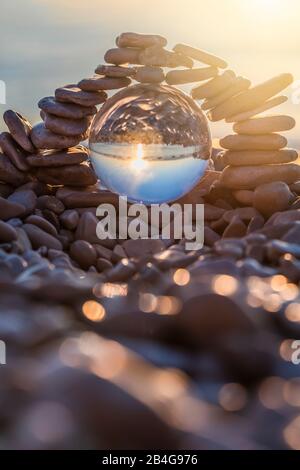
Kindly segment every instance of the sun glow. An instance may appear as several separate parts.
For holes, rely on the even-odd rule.
[[[147,163],[144,159],[144,155],[143,144],[139,143],[138,145],[137,143],[137,148],[136,155],[132,160],[131,164],[131,168],[132,168],[138,171],[145,169],[147,167]]]

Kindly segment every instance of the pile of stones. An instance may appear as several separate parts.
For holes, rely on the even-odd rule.
[[[56,90],[54,97],[43,98],[39,103],[43,122],[33,126],[18,113],[7,111],[4,116],[9,132],[1,133],[0,180],[0,339],[7,344],[7,366],[1,366],[0,411],[1,447],[6,448],[64,449],[68,448],[135,449],[266,449],[299,448],[299,368],[292,363],[293,341],[300,338],[300,249],[299,166],[288,163],[296,158],[296,152],[285,148],[286,140],[275,133],[293,128],[294,120],[286,116],[253,117],[285,99],[272,97],[292,81],[287,73],[251,90],[249,81],[229,71],[218,72],[228,66],[221,58],[179,43],[172,51],[166,51],[166,40],[160,36],[123,33],[117,39],[117,48],[108,51],[105,57],[108,64],[97,67],[95,76]],[[182,84],[209,80],[192,91],[212,120],[224,118],[233,123],[236,135],[221,140],[225,152],[214,151],[215,169],[210,170],[193,191],[178,202],[205,203],[205,245],[201,250],[185,251],[185,240],[99,240],[96,234],[96,207],[105,201],[117,206],[118,196],[99,188],[85,147],[80,144],[86,137],[92,117],[106,97],[105,91],[128,86],[132,80],[148,83]],[[205,67],[193,69],[193,61],[200,61]],[[164,73],[163,68],[186,67]]]

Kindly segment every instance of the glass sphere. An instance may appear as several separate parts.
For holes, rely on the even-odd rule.
[[[92,163],[101,183],[108,189],[123,196],[127,196],[129,201],[147,204],[159,204],[176,200],[190,191],[197,183],[203,175],[207,166],[211,151],[211,136],[207,120],[203,112],[190,97],[176,88],[164,85],[148,85],[140,84],[131,86],[117,93],[105,103],[94,119],[91,128],[89,142]]]

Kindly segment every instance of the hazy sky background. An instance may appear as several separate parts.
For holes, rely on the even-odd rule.
[[[185,42],[225,57],[235,71],[248,77],[255,83],[282,72],[292,72],[296,80],[300,80],[300,0],[108,0],[1,0],[0,23],[0,78],[7,84],[7,106],[0,105],[0,112],[12,107],[35,121],[39,120],[37,102],[41,97],[51,95],[57,86],[76,82],[81,78],[92,74],[96,65],[102,62],[104,52],[114,45],[115,38],[121,31],[132,31],[164,34],[169,39],[169,48],[177,42]],[[297,128],[289,134],[291,145],[300,144],[300,106],[290,102],[273,111],[288,113],[298,118]],[[215,138],[231,130],[221,122],[211,128]],[[4,127],[1,119],[0,128]]]

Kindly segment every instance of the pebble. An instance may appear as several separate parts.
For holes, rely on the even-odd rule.
[[[299,222],[295,222],[293,227],[282,237],[282,241],[289,243],[297,244],[298,243],[299,245],[300,235],[300,222],[298,221]]]
[[[205,245],[211,247],[220,239],[220,235],[214,231],[214,230],[209,227],[205,226],[204,229],[204,241]]]
[[[0,243],[13,242],[11,241],[17,240],[17,233],[14,227],[13,227],[7,223],[0,221]]]
[[[46,232],[36,225],[25,223],[22,228],[26,233],[34,249],[37,249],[41,247],[45,246],[49,249],[62,250],[63,248],[61,243],[58,239]]]
[[[193,66],[193,62],[191,59],[184,55],[163,49],[161,46],[152,46],[143,50],[139,54],[139,63],[143,65],[148,66],[168,67],[173,68],[183,66],[183,67],[192,68]]]
[[[233,83],[236,78],[236,76],[234,72],[230,70],[226,70],[222,75],[219,75],[208,82],[201,85],[192,89],[191,93],[193,98],[197,100],[208,99],[213,97],[223,92]]]
[[[31,132],[31,138],[36,148],[41,149],[64,149],[76,146],[80,141],[84,140],[84,135],[71,136],[59,135],[52,132],[46,128],[44,123],[40,122],[34,126]]]
[[[70,165],[61,167],[37,168],[36,173],[36,177],[42,182],[52,185],[59,185],[82,186],[87,186],[95,184],[97,182],[97,178],[94,172],[90,166],[84,162],[78,165]]]
[[[55,237],[56,237],[58,233],[57,230],[54,225],[44,218],[40,216],[35,215],[31,215],[26,218],[25,223],[37,226],[38,227],[45,232],[46,232]]]
[[[277,150],[282,148],[287,145],[287,139],[280,135],[276,134],[254,135],[249,136],[247,135],[235,134],[233,135],[229,135],[224,138],[220,139],[220,144],[223,148],[236,151],[241,150]]]
[[[241,238],[245,236],[247,231],[247,227],[240,218],[236,215],[232,219],[228,226],[225,230],[223,234],[223,238]]]
[[[76,104],[82,106],[90,107],[98,105],[103,103],[107,99],[107,95],[104,91],[99,92],[85,91],[81,90],[77,85],[67,85],[60,88],[55,89],[55,96],[56,100],[65,103],[65,102],[70,103]]]
[[[250,206],[252,205],[253,201],[254,192],[249,190],[239,190],[233,192],[234,196],[239,203],[243,205]]]
[[[130,64],[140,64],[140,59],[139,57],[140,53],[140,49],[132,48],[113,48],[111,49],[110,49],[105,53],[104,58],[105,62],[116,65],[121,65],[129,63]]]
[[[230,123],[235,122],[243,121],[247,120],[264,112],[268,110],[278,106],[284,103],[288,100],[288,97],[286,96],[281,95],[266,101],[266,102],[262,104],[262,105],[248,111],[226,118],[226,122]]]
[[[278,261],[278,258],[282,256],[282,255],[291,254],[291,255],[297,257],[295,258],[300,258],[300,248],[299,243],[294,244],[285,242],[280,240],[273,240],[268,242],[266,246],[266,250],[268,258],[272,261]]]
[[[17,217],[22,217],[24,214],[26,210],[24,206],[19,203],[12,202],[4,198],[0,197],[0,219],[3,220],[8,220]]]
[[[232,167],[227,167],[222,173],[220,180],[220,184],[231,189],[255,189],[257,186],[275,181],[282,181],[288,184],[292,184],[300,179],[300,166],[296,164],[287,164],[283,165],[268,165],[254,166]]]
[[[47,209],[52,211],[56,214],[58,214],[58,215],[63,213],[65,208],[63,204],[59,199],[54,196],[48,195],[42,195],[44,196],[40,196],[37,200],[37,207],[42,210]]]
[[[63,103],[56,100],[55,97],[49,96],[51,97],[46,97],[40,100],[38,103],[39,108],[46,113],[48,113],[60,117],[68,119],[81,119],[88,116],[92,116],[96,114],[97,110],[96,106],[81,106],[76,104],[70,103]]]
[[[95,71],[96,74],[105,76],[106,77],[116,78],[129,77],[133,76],[136,72],[136,68],[132,67],[128,67],[109,65],[98,65]]]
[[[233,83],[226,89],[222,92],[211,98],[206,100],[200,107],[204,110],[208,110],[214,108],[218,106],[230,98],[250,88],[251,84],[251,81],[245,78],[241,77],[237,77]],[[211,120],[214,120],[214,110],[210,112]]]
[[[27,216],[28,215],[34,211],[37,203],[37,197],[35,193],[31,190],[29,189],[27,189],[16,191],[9,196],[7,200],[10,202],[18,204],[23,206],[24,208],[23,216]]]
[[[65,210],[60,216],[60,221],[61,223],[66,229],[73,230],[77,227],[79,220],[80,217],[79,216],[78,212],[75,210]]]
[[[28,171],[29,167],[26,158],[26,154],[24,150],[20,148],[11,135],[7,132],[0,133],[0,146],[2,150],[12,163],[17,169],[24,172]]]
[[[136,270],[136,269],[135,265],[131,262],[127,260],[122,260],[112,268],[111,269],[106,271],[105,277],[107,281],[112,282],[123,282],[127,281],[135,274]]]
[[[204,209],[204,217],[206,221],[209,221],[219,219],[224,215],[225,211],[224,209],[206,203]]]
[[[296,123],[295,119],[289,116],[279,115],[275,115],[273,116],[265,116],[238,122],[234,124],[233,128],[234,132],[240,134],[255,135],[266,134],[276,132],[281,132],[290,130],[295,127]]]
[[[291,191],[297,194],[298,195],[300,195],[300,181],[299,181],[295,183],[294,183],[291,185],[290,186]]]
[[[146,67],[138,67],[136,71],[136,73],[134,77],[135,80],[141,83],[160,83],[164,81],[165,80],[165,76],[162,68],[158,67],[148,67],[144,66]]]
[[[29,121],[19,113],[12,110],[6,110],[3,115],[3,119],[7,126],[15,142],[17,142],[21,148],[25,151],[29,153],[34,153],[35,149],[30,139],[30,134],[32,127]]]
[[[242,208],[237,208],[230,211],[228,211],[223,215],[223,219],[227,222],[231,222],[233,218],[237,216],[243,220],[248,221],[249,221],[254,217],[255,217],[259,214],[255,208],[251,207],[240,207]]]
[[[43,119],[46,128],[56,134],[66,136],[74,136],[83,135],[88,129],[90,125],[91,121],[90,117],[86,117],[81,119],[68,119],[55,116],[50,114],[44,113]]]
[[[81,215],[75,234],[75,240],[85,240],[92,244],[98,244],[105,245],[105,240],[99,240],[96,232],[98,221],[97,217],[89,212],[85,212]],[[116,244],[114,240],[112,240],[113,246]]]
[[[175,70],[169,71],[166,75],[166,82],[170,85],[174,85],[190,83],[201,81],[216,77],[218,74],[218,69],[215,67],[205,67],[201,68],[187,70]]]
[[[274,214],[270,220],[269,218],[268,224],[275,226],[282,225],[284,225],[296,222],[300,220],[300,210],[290,210],[292,211],[280,212],[278,214]]]
[[[157,45],[163,47],[167,45],[167,39],[159,35],[151,34],[143,34],[130,32],[126,32],[119,35],[116,39],[116,45],[119,47],[147,48],[153,46]]]
[[[107,270],[112,268],[113,266],[113,264],[108,260],[104,258],[98,258],[96,262],[96,267],[98,271],[99,272],[103,272]]]
[[[61,199],[65,206],[70,209],[77,208],[82,208],[97,207],[103,203],[108,203],[113,205],[117,207],[119,202],[119,196],[106,190],[92,189],[91,191],[87,187],[87,191],[71,190],[65,188],[58,191],[56,195],[59,199]]]
[[[173,49],[175,52],[183,54],[193,59],[208,65],[219,68],[223,69],[227,67],[227,62],[220,58],[216,56],[202,50],[180,43],[175,45]]]
[[[78,87],[84,91],[94,91],[109,90],[113,90],[123,88],[129,86],[131,82],[130,78],[126,77],[115,78],[111,77],[94,76],[94,77],[83,79],[78,83]]]
[[[55,167],[80,164],[88,159],[88,150],[84,147],[80,146],[78,147],[72,147],[68,149],[60,151],[47,151],[40,154],[37,154],[27,157],[27,161],[31,167]]]
[[[84,240],[77,240],[71,244],[70,249],[70,254],[71,258],[77,262],[80,267],[84,269],[88,269],[88,268],[96,263],[97,257],[96,251],[92,245],[88,242]]]
[[[283,182],[278,181],[259,186],[255,189],[254,194],[253,201],[253,205],[262,215],[269,216],[276,212],[285,211],[289,206],[292,198],[292,194],[287,184]]]
[[[13,186],[19,186],[25,183],[28,179],[25,173],[17,169],[11,162],[9,158],[5,155],[1,153],[0,154],[0,180],[1,182],[10,184]]]
[[[281,150],[253,150],[231,151],[225,151],[222,156],[222,160],[225,166],[230,165],[236,166],[253,165],[288,163],[295,161],[298,157],[298,151],[291,149],[283,149]]]
[[[124,242],[122,246],[126,253],[129,258],[133,258],[138,257],[156,254],[161,252],[165,250],[165,246],[162,240],[148,239],[139,239],[135,240],[129,239]]]
[[[279,93],[293,82],[293,75],[286,73],[277,76],[242,93],[231,98],[222,104],[214,114],[214,120],[217,120],[234,116],[234,115],[253,110],[262,105],[266,101]]]

